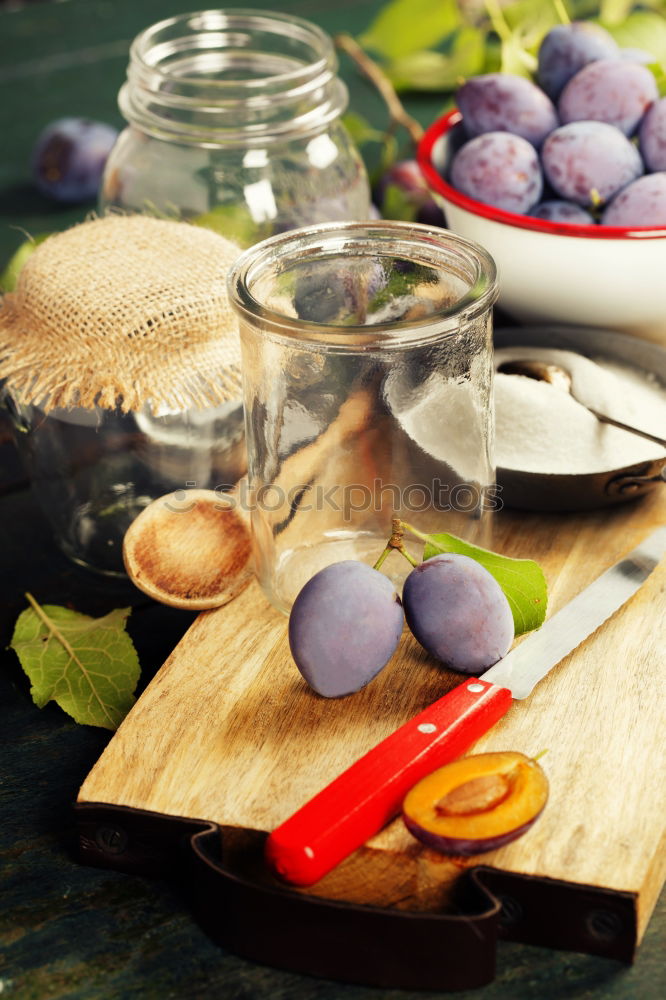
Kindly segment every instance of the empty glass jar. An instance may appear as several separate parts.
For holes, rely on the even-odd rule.
[[[440,229],[401,223],[378,222],[315,226],[273,238],[243,253],[230,272],[230,301],[240,315],[249,487],[245,499],[251,512],[257,576],[271,602],[286,611],[305,582],[323,566],[349,557],[374,564],[390,536],[392,516],[400,516],[423,532],[451,531],[481,545],[488,544],[489,513],[494,504],[491,307],[498,293],[493,259],[482,248]],[[382,566],[399,583],[411,567],[397,554]]]
[[[108,160],[101,192],[101,207],[197,221],[246,246],[272,234],[314,222],[368,218],[370,206],[369,187],[363,163],[340,119],[347,104],[347,89],[336,74],[337,62],[331,38],[313,23],[282,13],[231,9],[186,14],[160,22],[141,33],[132,44],[127,80],[119,95],[120,108],[128,122]]]
[[[235,402],[200,411],[190,411],[155,417],[148,408],[136,413],[123,413],[119,410],[73,408],[52,410],[47,414],[39,406],[20,404],[4,389],[0,401],[12,416],[16,443],[30,477],[34,493],[52,529],[55,542],[77,565],[110,575],[124,575],[122,545],[125,532],[144,508],[159,496],[190,487],[224,490],[230,488],[245,471],[242,405]]]

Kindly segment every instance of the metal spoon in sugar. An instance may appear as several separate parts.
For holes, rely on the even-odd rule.
[[[567,392],[590,411],[600,422],[606,423],[628,432],[635,434],[666,447],[666,439],[619,421],[597,410],[581,401],[572,390],[572,379],[570,373],[560,365],[549,362],[525,359],[515,359],[502,362],[497,367],[498,373],[521,375],[539,381],[545,381],[562,390]]]

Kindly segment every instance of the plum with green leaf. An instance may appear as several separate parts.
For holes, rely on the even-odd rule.
[[[406,580],[403,591],[403,602],[407,623],[414,636],[428,652],[454,669],[464,673],[479,674],[506,655],[514,638],[514,622],[510,605],[500,585],[488,570],[475,560],[463,554],[447,553],[435,556],[416,566]]]
[[[547,603],[547,585],[538,564],[530,560],[509,558],[468,543],[450,534],[427,535],[394,517],[392,535],[373,567],[352,559],[334,563],[315,574],[300,591],[291,610],[289,625],[290,648],[295,662],[304,679],[320,696],[338,697],[360,690],[384,668],[396,650],[402,632],[403,614],[412,633],[427,651],[457,671],[477,675],[506,655],[515,636],[539,627],[544,622]],[[393,550],[401,553],[414,568],[405,583],[401,601],[390,580],[379,571]],[[406,532],[425,542],[424,559],[420,564],[406,548],[402,537]]]

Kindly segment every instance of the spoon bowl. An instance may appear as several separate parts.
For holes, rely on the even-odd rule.
[[[502,504],[508,508],[530,511],[565,512],[600,509],[639,499],[663,487],[664,458],[591,473],[564,473],[554,474],[528,471],[522,468],[497,467],[497,478]],[[590,358],[602,358],[631,367],[666,384],[666,349],[631,336],[604,329],[548,324],[543,326],[498,328],[494,332],[495,347],[499,349],[509,348],[519,358],[521,348],[543,347],[573,351]]]
[[[137,587],[153,599],[173,607],[191,610],[204,610],[218,607],[232,600],[252,579],[250,530],[230,497],[210,490],[178,490],[153,501],[133,522],[123,538],[123,558],[128,576]]]
[[[563,366],[553,363],[548,363],[530,359],[514,359],[500,363],[497,367],[497,371],[504,374],[521,375],[539,381],[545,381],[564,391],[568,392],[577,402],[586,407],[598,420],[666,447],[666,439],[625,423],[602,413],[584,402],[574,393],[571,374]]]

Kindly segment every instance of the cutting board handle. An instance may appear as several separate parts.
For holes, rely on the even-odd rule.
[[[631,962],[635,937],[635,895],[479,867],[467,871],[456,884],[456,912],[413,912],[323,899],[236,872],[223,862],[223,834],[217,824],[100,803],[76,804],[81,860],[86,864],[133,873],[178,877],[199,922],[213,940],[239,955],[262,964],[335,980],[385,988],[421,989],[439,991],[471,989],[490,983],[494,975],[497,937],[570,948]]]

